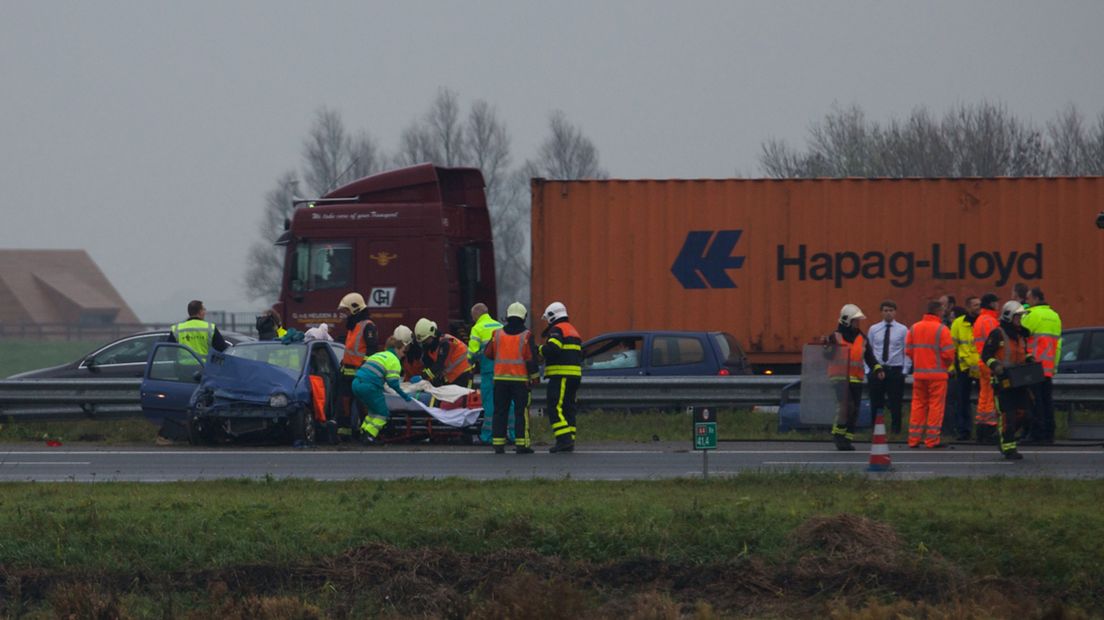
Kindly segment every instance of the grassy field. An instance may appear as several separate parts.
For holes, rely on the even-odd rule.
[[[476,482],[462,480],[326,483],[299,481],[230,481],[159,485],[125,484],[4,484],[0,493],[0,567],[5,575],[2,614],[65,614],[90,601],[125,617],[164,616],[166,603],[178,614],[248,616],[247,609],[284,609],[268,617],[353,617],[384,614],[454,617],[539,617],[620,616],[626,603],[701,617],[817,615],[882,606],[905,618],[929,605],[955,616],[1004,617],[1019,607],[1028,617],[1058,606],[1067,614],[1104,605],[1102,482],[1010,479],[881,482],[849,477],[792,474],[742,476],[725,480],[645,482],[512,481]]]
[[[77,341],[43,342],[0,340],[0,380],[16,373],[65,363],[76,359],[92,351],[105,342],[95,342]]]

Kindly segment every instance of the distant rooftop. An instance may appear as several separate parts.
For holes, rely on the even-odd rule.
[[[88,325],[132,324],[139,322],[136,315],[85,250],[0,250],[0,321],[7,323],[28,323],[37,324],[64,323]]]

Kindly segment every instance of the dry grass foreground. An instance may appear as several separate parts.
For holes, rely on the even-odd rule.
[[[892,527],[864,517],[846,514],[810,518],[791,534],[788,561],[776,567],[748,558],[709,564],[678,563],[645,558],[607,562],[569,561],[521,548],[474,556],[445,549],[404,550],[385,544],[369,544],[309,565],[287,566],[252,565],[168,576],[116,575],[90,576],[27,570],[17,572],[0,569],[4,581],[2,611],[6,617],[123,618],[150,616],[171,618],[282,619],[392,617],[503,619],[617,618],[632,619],[775,617],[887,618],[1077,618],[1089,616],[1056,600],[1039,600],[1035,584],[968,574],[938,555],[907,553]],[[136,597],[160,602],[137,612],[127,603]],[[181,605],[169,592],[194,594],[192,605]]]

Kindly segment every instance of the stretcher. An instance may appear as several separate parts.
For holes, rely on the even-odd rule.
[[[407,402],[391,391],[389,387],[385,389],[385,398],[391,414],[390,421],[383,429],[378,439],[381,443],[395,443],[419,441],[473,443],[478,439],[482,424],[483,410],[479,401],[477,391],[453,385],[433,387],[426,380],[414,385],[403,383],[403,389],[414,396],[414,400]]]

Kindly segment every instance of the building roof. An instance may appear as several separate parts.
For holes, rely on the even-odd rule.
[[[0,320],[9,323],[69,323],[79,321],[83,315],[98,315],[115,323],[138,323],[139,319],[85,250],[12,250],[0,249]]]

